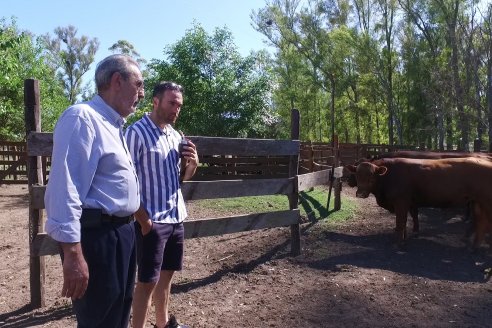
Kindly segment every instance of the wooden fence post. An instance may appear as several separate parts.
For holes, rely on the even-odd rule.
[[[336,211],[341,209],[341,182],[340,178],[335,178],[334,183],[334,210],[337,210]],[[340,165],[340,157],[339,144],[338,135],[335,135],[334,140],[334,160],[333,170]]]
[[[43,225],[42,210],[33,208],[31,202],[29,204],[29,241],[30,263],[30,288],[31,300],[30,304],[32,308],[39,308],[45,306],[45,292],[44,288],[45,278],[45,262],[43,257],[33,255],[32,245],[35,238],[38,233],[43,230]],[[27,79],[24,83],[25,122],[26,136],[32,131],[41,132],[40,96],[39,89],[39,80]],[[27,169],[29,192],[34,184],[43,184],[43,176],[41,158],[40,156],[29,156],[27,160]]]
[[[301,252],[300,227],[300,223],[291,225],[291,255],[296,256],[300,254]],[[291,140],[299,140],[300,132],[300,112],[296,109],[291,109]],[[298,207],[299,196],[297,179],[296,179],[294,190],[289,196],[289,207],[292,211],[292,209],[297,209]],[[289,177],[296,177],[298,173],[299,154],[296,156],[290,156],[289,165]]]

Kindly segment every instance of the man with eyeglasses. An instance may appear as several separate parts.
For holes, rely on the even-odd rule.
[[[95,78],[98,94],[92,100],[74,105],[65,110],[58,120],[54,131],[51,168],[45,196],[45,202],[47,214],[46,231],[55,240],[59,242],[62,253],[63,279],[62,296],[71,298],[79,328],[119,328],[128,326],[132,301],[136,268],[136,253],[133,215],[140,205],[140,198],[137,177],[122,130],[126,117],[135,112],[138,101],[144,97],[143,80],[138,63],[129,56],[113,55],[102,60],[96,67]]]
[[[135,164],[140,183],[141,197],[141,206],[135,214],[136,222],[138,277],[135,292],[132,323],[134,328],[144,327],[152,295],[154,299],[156,318],[155,328],[184,328],[188,326],[178,324],[174,315],[170,316],[168,311],[172,278],[175,272],[182,270],[184,247],[184,231],[183,222],[187,215],[179,181],[191,179],[195,172],[198,164],[198,157],[195,145],[184,137],[173,128],[183,104],[183,87],[172,82],[160,82],[153,90],[153,110],[127,129],[126,137],[133,160]]]

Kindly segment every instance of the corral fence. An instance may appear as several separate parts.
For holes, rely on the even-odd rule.
[[[4,141],[0,141],[0,184],[28,184],[27,173],[27,165],[26,142]],[[47,173],[46,169],[49,165],[48,160],[45,156],[42,160],[43,174],[46,179]]]
[[[270,195],[286,195],[289,201],[289,209],[277,211],[236,216],[185,221],[185,238],[203,237],[269,228],[290,226],[291,235],[291,254],[296,255],[301,252],[300,232],[300,212],[298,208],[299,192],[309,189],[317,185],[328,184],[332,176],[333,168],[323,170],[306,174],[298,175],[299,151],[299,111],[292,109],[292,119],[291,140],[251,139],[199,137],[189,137],[197,146],[202,156],[212,159],[221,166],[207,166],[208,174],[214,173],[216,179],[193,181],[187,181],[182,184],[182,191],[186,200],[191,200]],[[43,174],[42,158],[51,156],[53,137],[52,133],[41,133],[39,95],[39,85],[37,80],[25,80],[27,144],[27,172],[29,188],[29,226],[31,306],[36,309],[45,305],[44,291],[45,269],[44,255],[58,255],[59,245],[43,231],[44,224],[43,220],[45,184],[45,178]],[[251,161],[244,161],[243,165],[230,165],[229,158],[252,158],[263,158],[262,162],[273,166],[281,160],[282,172],[274,173],[273,167],[266,176],[257,175],[259,165],[251,165]],[[238,176],[232,177],[232,172],[241,172],[246,176],[256,176],[255,178]],[[199,179],[204,179],[204,175],[198,174]],[[213,167],[222,167],[210,172]]]
[[[199,158],[200,164],[192,181],[205,181],[217,179],[226,180],[242,179],[273,178],[283,178],[288,177],[289,169],[289,156],[279,156],[272,153],[261,156],[257,153],[251,156],[224,154],[226,155],[208,155],[203,153],[200,148]],[[333,166],[351,164],[362,158],[367,158],[381,153],[405,149],[411,149],[411,147],[404,147],[379,145],[342,143],[338,144],[315,142],[300,142],[299,161],[299,173],[304,174],[329,168]],[[0,184],[28,184],[26,142],[0,141]],[[41,156],[41,168],[44,182],[48,180],[51,156]],[[339,157],[339,164],[335,164],[337,153]],[[246,141],[241,147],[248,147]]]

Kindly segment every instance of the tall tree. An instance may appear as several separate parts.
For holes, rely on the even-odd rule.
[[[51,132],[55,122],[61,112],[69,103],[64,95],[62,86],[56,78],[54,70],[46,63],[41,47],[33,41],[33,36],[28,32],[19,30],[15,21],[7,22],[4,18],[0,18],[0,70],[3,74],[0,74],[0,140],[22,140],[25,136],[24,111],[24,79],[29,78],[40,79],[40,91],[42,115],[42,130]]]
[[[111,47],[107,49],[113,53],[116,53],[128,55],[135,59],[140,65],[146,64],[147,61],[143,58],[142,58],[140,54],[135,48],[133,44],[126,40],[119,40],[111,46]]]
[[[199,24],[195,24],[192,29],[188,30],[183,38],[165,49],[166,59],[162,60],[154,59],[148,64],[149,75],[145,82],[151,86],[162,80],[172,80],[183,85],[185,92],[185,103],[180,114],[179,127],[189,134],[213,136],[242,137],[260,137],[269,135],[268,126],[275,123],[275,116],[269,105],[269,99],[271,87],[271,81],[265,53],[253,53],[245,57],[240,56],[231,33],[227,28],[216,28],[213,34],[209,35]]]
[[[82,76],[90,69],[90,65],[94,62],[94,58],[99,46],[99,42],[97,38],[90,38],[84,35],[77,37],[77,30],[74,26],[70,25],[66,27],[59,27],[55,28],[53,37],[48,33],[42,37],[45,43],[46,49],[50,57],[51,63],[57,71],[57,76],[63,84],[70,103],[75,103],[83,91],[82,84]]]
[[[486,99],[487,109],[488,131],[489,145],[487,150],[492,151],[492,4],[489,4],[485,15],[482,33],[486,45],[485,58],[487,59],[486,70]]]

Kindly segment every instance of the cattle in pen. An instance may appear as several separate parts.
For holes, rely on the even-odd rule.
[[[492,163],[489,159],[473,158],[424,159],[389,158],[377,160],[373,162],[362,162],[356,166],[350,165],[346,169],[354,173],[357,181],[357,197],[365,198],[373,193],[379,205],[396,214],[396,234],[397,242],[401,245],[406,238],[406,230],[407,212],[420,207],[435,207],[439,208],[463,206],[471,202],[476,205],[472,206],[474,216],[476,215],[474,226],[481,231],[475,234],[474,247],[479,246],[492,218]]]

